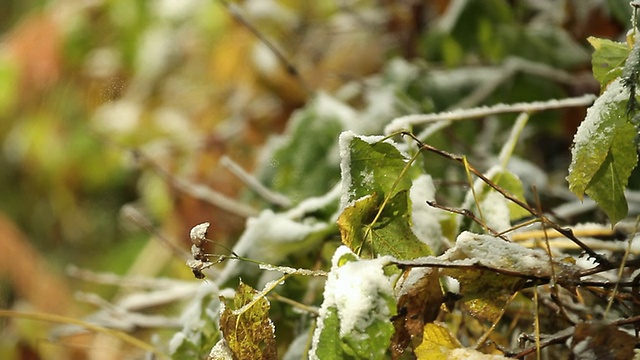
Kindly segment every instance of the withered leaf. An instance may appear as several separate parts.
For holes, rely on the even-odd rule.
[[[268,316],[270,305],[267,299],[262,297],[250,306],[243,308],[254,300],[259,292],[244,283],[240,282],[233,301],[226,301],[222,297],[221,302],[225,304],[220,319],[220,328],[227,343],[233,354],[234,359],[261,359],[268,360],[277,359],[277,351],[275,339],[275,330],[273,324]]]

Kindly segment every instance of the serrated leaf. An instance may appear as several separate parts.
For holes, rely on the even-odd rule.
[[[270,305],[267,299],[262,297],[239,314],[235,314],[233,310],[239,310],[244,306],[252,302],[259,293],[248,285],[240,282],[233,301],[227,301],[220,318],[220,326],[223,336],[236,359],[277,359],[277,349],[276,347],[274,327],[268,316]]]
[[[605,91],[588,110],[587,115],[576,133],[572,150],[572,161],[567,178],[570,190],[581,198],[586,194],[592,197],[607,214],[613,224],[625,216],[627,212],[627,207],[623,192],[626,186],[631,172],[638,162],[634,140],[637,129],[627,121],[626,106],[628,99],[628,92],[623,87],[618,78]]]
[[[625,61],[631,50],[626,43],[618,42],[589,36],[588,40],[595,50],[592,56],[592,68],[594,77],[599,81],[603,90],[607,87],[608,84],[621,75]]]
[[[419,240],[411,230],[408,200],[408,194],[406,190],[397,193],[386,205],[375,223],[371,223],[381,204],[376,194],[366,196],[344,209],[338,219],[338,225],[343,243],[356,253],[366,258],[370,258],[383,255],[390,255],[398,259],[406,260],[431,255],[431,251],[427,245]]]
[[[626,123],[616,131],[611,149],[604,162],[589,184],[585,192],[604,210],[612,223],[616,223],[627,215],[628,208],[624,192],[629,177],[638,160],[634,141],[635,135],[635,127],[628,123]]]
[[[351,132],[345,132],[340,137],[342,164],[343,191],[347,196],[346,202],[350,202],[370,194],[376,193],[381,198],[388,196],[392,197],[397,193],[404,190],[409,190],[412,184],[411,180],[416,171],[413,167],[409,169],[409,174],[400,177],[409,160],[391,143],[370,138],[366,141]],[[393,186],[397,180],[397,186]]]
[[[604,162],[611,148],[617,128],[623,125],[626,121],[626,103],[628,99],[628,92],[624,89],[619,79],[610,85],[588,110],[585,120],[581,123],[574,137],[574,143],[572,149],[572,162],[569,169],[568,181],[570,190],[582,198],[589,184]]]
[[[325,285],[324,300],[321,307],[312,347],[309,353],[309,359],[386,359],[394,328],[390,321],[390,317],[396,314],[396,306],[391,278],[385,271],[386,263],[380,259],[366,260],[360,259],[344,246],[338,249],[332,258],[332,267]]]

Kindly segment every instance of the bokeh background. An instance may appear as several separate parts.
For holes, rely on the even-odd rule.
[[[70,266],[122,275],[192,279],[179,250],[189,251],[188,229],[204,221],[212,222],[216,241],[231,246],[243,230],[246,218],[265,206],[219,161],[225,156],[251,172],[260,161],[261,150],[272,134],[282,133],[292,113],[320,92],[342,94],[365,84],[362,79],[384,73],[392,59],[405,59],[454,82],[454,69],[501,66],[514,56],[574,75],[571,81],[534,74],[515,75],[476,104],[539,100],[594,93],[600,90],[590,75],[588,36],[622,39],[632,11],[627,1],[421,0],[386,1],[346,0],[339,1],[249,0],[229,3],[215,0],[6,0],[0,2],[0,309],[57,314],[80,319],[95,311],[95,305],[77,298],[78,291],[94,293],[110,300],[122,293],[118,286],[97,284],[69,273]],[[10,316],[0,318],[0,359],[96,358],[109,352],[80,336],[74,341],[51,337],[52,324],[41,320],[18,320]],[[567,171],[567,151],[584,108],[554,114],[535,123],[539,132],[529,137],[529,153],[547,173]],[[416,80],[399,96],[412,106],[397,106],[393,115],[444,110],[460,102],[463,86],[448,92]],[[456,152],[471,152],[476,128],[470,127],[446,138]],[[199,184],[240,202],[226,206],[188,191]],[[358,110],[368,103],[362,97],[353,97],[348,104]],[[282,61],[260,37],[270,40],[287,61]],[[162,314],[178,314],[179,306],[159,309]],[[152,331],[136,334],[150,340]],[[110,358],[126,358],[125,353],[114,353]]]

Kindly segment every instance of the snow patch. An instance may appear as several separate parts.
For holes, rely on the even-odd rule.
[[[480,207],[482,210],[482,214],[485,222],[488,227],[498,232],[504,231],[510,228],[510,213],[506,199],[501,194],[494,191],[489,191],[481,202]]]
[[[427,201],[431,201],[435,200],[435,188],[431,175],[421,175],[414,180],[409,193],[411,204],[411,229],[418,239],[427,244],[434,253],[439,253],[444,243],[442,237],[442,229],[439,221],[442,212],[427,204]]]
[[[455,247],[450,249],[438,258],[444,260],[473,259],[479,264],[489,268],[538,276],[550,276],[551,272],[548,255],[542,249],[529,249],[519,244],[510,242],[490,235],[481,235],[465,231],[460,234],[457,238]],[[560,276],[576,276],[577,274],[573,269],[558,261],[554,261],[553,263],[556,274]]]
[[[340,322],[340,328],[339,333],[342,338],[355,331],[359,333],[365,331],[368,326],[378,319],[388,319],[390,315],[389,309],[385,297],[393,296],[393,281],[384,274],[383,267],[389,263],[390,257],[381,257],[376,259],[352,261],[339,266],[345,256],[356,257],[347,246],[341,246],[335,252],[332,259],[332,266],[325,285],[324,298],[317,327],[314,333],[312,345],[309,355],[311,359],[317,358],[315,351],[318,346],[320,334],[322,333],[325,319],[329,312],[329,308],[335,308]]]

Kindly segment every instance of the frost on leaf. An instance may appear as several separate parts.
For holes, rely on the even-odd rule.
[[[398,259],[412,259],[432,254],[429,247],[415,236],[411,229],[410,215],[407,190],[398,193],[388,202],[375,222],[372,222],[379,209],[381,203],[376,194],[366,196],[344,209],[338,219],[338,223],[343,243],[353,251],[367,258],[371,258],[381,255],[391,255]]]
[[[345,207],[354,201],[372,193],[377,193],[380,198],[387,196],[393,197],[397,192],[410,189],[412,176],[417,173],[415,168],[408,169],[410,173],[400,177],[409,160],[388,140],[383,142],[381,137],[369,137],[359,136],[350,131],[345,131],[340,136],[340,155],[341,159],[342,193],[341,208]]]
[[[393,291],[392,277],[385,273],[386,258],[367,260],[360,259],[343,245],[335,253],[332,260],[332,267],[325,285],[324,298],[313,339],[312,347],[309,353],[309,359],[341,359],[345,358],[364,359],[385,359],[394,329],[389,319],[395,314],[396,306]]]
[[[174,335],[169,344],[171,357],[173,359],[200,359],[205,357],[220,338],[220,334],[216,325],[219,317],[219,303],[214,296],[217,290],[212,284],[203,283],[190,306],[185,312],[181,318],[184,325],[183,329]]]
[[[510,296],[517,291],[526,276],[550,278],[552,274],[551,266],[553,266],[553,273],[560,283],[577,279],[579,275],[573,268],[557,260],[550,263],[548,256],[542,251],[535,250],[488,235],[481,235],[464,232],[458,236],[455,247],[449,250],[439,258],[451,261],[462,260],[473,260],[479,267],[465,268],[446,268],[441,270],[441,274],[455,278],[460,284],[460,293],[463,297],[462,306],[474,316],[490,321],[495,321],[508,302]]]
[[[429,247],[415,236],[411,228],[411,211],[408,193],[412,185],[411,177],[416,170],[410,168],[404,173],[408,160],[392,143],[382,142],[380,137],[361,137],[349,132],[344,132],[340,137],[342,180],[342,212],[337,220],[343,243],[357,254],[370,258],[380,255],[391,255],[399,259],[411,259],[432,254]]]
[[[603,90],[607,87],[607,85],[622,74],[622,68],[631,50],[625,43],[592,37],[588,37],[589,42],[595,50],[592,56],[592,68],[594,77],[599,81]]]
[[[275,191],[286,195],[296,204],[306,198],[323,194],[328,191],[331,186],[339,181],[338,174],[339,160],[336,150],[336,142],[339,134],[352,122],[356,121],[357,114],[353,109],[324,93],[319,93],[313,100],[302,109],[294,113],[284,134],[271,140],[267,147],[267,151],[258,168],[259,177],[266,186]]]
[[[220,318],[220,329],[227,344],[236,359],[277,359],[277,351],[275,339],[275,329],[268,315],[270,305],[267,299],[262,297],[238,314],[234,312],[253,301],[255,296],[260,296],[258,292],[240,281],[234,300],[226,302]]]
[[[634,141],[635,129],[627,120],[626,109],[629,93],[624,88],[621,82],[619,78],[607,87],[604,92],[587,111],[587,116],[576,132],[572,149],[572,162],[569,169],[568,181],[570,190],[581,198],[586,194],[593,198],[609,217],[613,224],[627,215],[627,205],[624,196],[624,190],[631,172],[637,163],[636,145]]]

